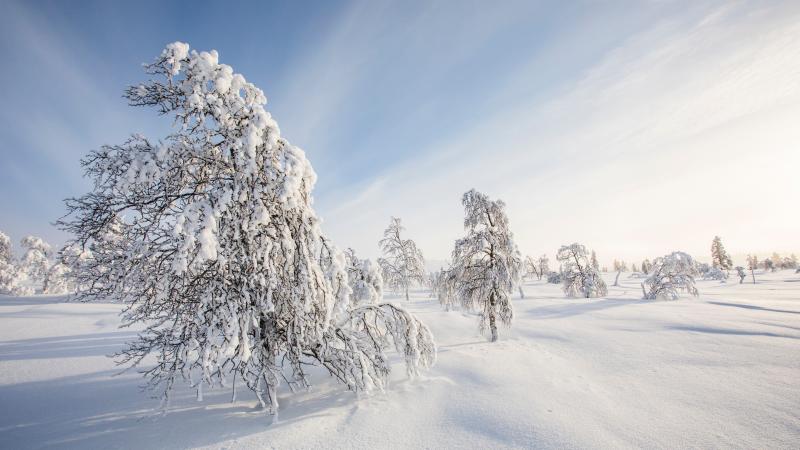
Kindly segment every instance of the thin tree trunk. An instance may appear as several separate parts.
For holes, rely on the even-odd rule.
[[[496,298],[494,292],[490,295],[490,302],[489,323],[491,335],[491,342],[496,342],[498,339],[498,335],[497,330],[495,313],[496,303]]]

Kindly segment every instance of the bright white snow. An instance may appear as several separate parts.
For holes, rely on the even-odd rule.
[[[142,378],[133,372],[117,376],[113,361],[107,357],[135,335],[135,330],[117,328],[120,305],[62,303],[59,297],[0,297],[0,448],[232,448],[539,447],[543,448],[684,447],[795,448],[800,440],[800,275],[787,271],[757,276],[758,285],[699,281],[700,298],[684,296],[676,301],[642,301],[639,281],[620,276],[620,287],[611,287],[615,273],[604,274],[610,294],[598,299],[565,299],[560,286],[538,282],[525,285],[526,299],[512,298],[515,314],[513,328],[501,330],[499,342],[492,344],[476,332],[475,317],[459,312],[445,312],[421,290],[405,305],[433,330],[440,350],[436,367],[409,382],[398,357],[387,393],[358,398],[322,372],[316,372],[314,391],[291,395],[282,386],[280,422],[273,424],[256,408],[255,396],[241,385],[235,403],[230,404],[230,390],[206,390],[202,403],[187,386],[176,389],[169,414],[160,417],[157,402],[137,390]]]

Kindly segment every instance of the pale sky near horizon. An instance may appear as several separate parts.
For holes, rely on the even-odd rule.
[[[340,247],[353,247],[362,256],[378,256],[377,242],[391,215],[399,216],[428,259],[445,260],[462,231],[461,193],[473,187],[506,202],[511,226],[523,255],[554,254],[559,245],[578,241],[596,250],[604,266],[614,257],[636,262],[679,249],[706,260],[712,238],[718,234],[733,255],[800,252],[800,210],[798,206],[800,159],[800,2],[729,1],[487,2],[292,2],[282,3],[110,2],[0,1],[0,45],[5,63],[0,77],[0,228],[15,241],[33,233],[59,244],[66,236],[49,225],[63,213],[62,199],[89,189],[80,172],[78,158],[103,144],[120,142],[135,131],[159,138],[169,130],[170,122],[151,111],[127,107],[121,96],[124,87],[144,79],[141,63],[152,60],[167,43],[181,39],[199,50],[218,49],[221,59],[264,90],[285,138],[306,151],[318,175],[314,205],[326,231]]]

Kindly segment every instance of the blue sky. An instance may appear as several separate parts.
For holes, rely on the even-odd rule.
[[[377,255],[377,241],[391,214],[400,216],[430,259],[445,259],[461,230],[460,193],[474,187],[507,202],[512,227],[524,254],[554,253],[558,245],[578,241],[598,250],[601,260],[651,258],[678,248],[703,257],[716,233],[734,253],[800,250],[797,203],[800,130],[796,125],[800,112],[800,5],[794,2],[484,2],[182,2],[4,2],[0,6],[0,49],[6,62],[0,73],[0,212],[0,228],[16,241],[26,234],[38,234],[57,244],[66,237],[49,225],[63,213],[62,198],[87,190],[77,159],[102,144],[122,142],[133,131],[157,137],[169,131],[170,121],[147,110],[128,107],[120,96],[124,87],[144,79],[140,64],[152,60],[167,43],[181,40],[200,50],[218,49],[221,60],[266,91],[269,110],[280,124],[283,136],[306,151],[320,177],[315,192],[317,210],[334,241],[367,256]]]

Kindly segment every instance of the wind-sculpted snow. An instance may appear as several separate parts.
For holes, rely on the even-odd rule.
[[[397,298],[387,299],[423,320],[436,339],[438,349],[435,367],[410,380],[402,369],[393,371],[386,379],[385,392],[364,397],[345,390],[322,367],[309,367],[308,374],[315,382],[314,389],[294,392],[284,383],[277,393],[282,412],[277,424],[266,423],[255,393],[241,388],[232,402],[233,386],[207,388],[201,403],[192,388],[176,384],[168,414],[162,415],[157,401],[140,394],[141,377],[133,370],[114,376],[120,371],[106,355],[122,349],[141,327],[118,329],[120,304],[63,302],[59,297],[0,298],[0,448],[162,449],[167,448],[316,448],[349,449],[419,448],[731,448],[789,449],[800,440],[800,357],[800,276],[792,270],[765,273],[758,269],[756,285],[697,280],[700,297],[684,296],[676,301],[641,301],[640,279],[620,277],[619,287],[609,286],[608,296],[590,300],[565,298],[559,285],[529,280],[524,301],[514,297],[514,326],[502,333],[499,342],[489,343],[477,332],[473,313],[444,311],[428,291],[412,290],[408,304]],[[407,356],[403,351],[391,361],[401,366]],[[368,322],[373,310],[361,310]],[[143,369],[156,362],[148,358]]]

